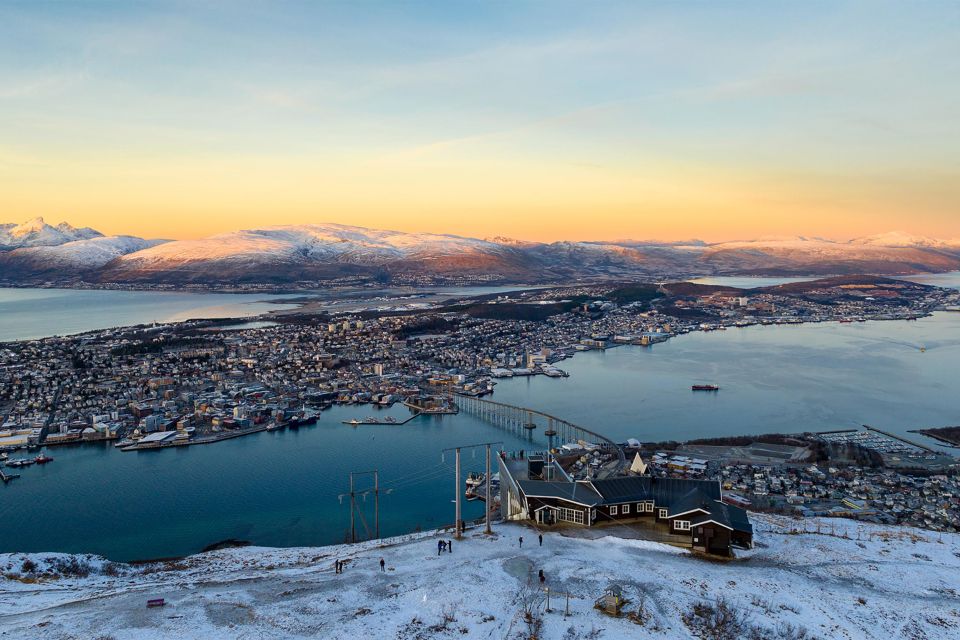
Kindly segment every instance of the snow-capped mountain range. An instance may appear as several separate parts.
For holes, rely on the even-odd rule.
[[[90,228],[77,229],[65,222],[53,227],[38,218],[23,224],[0,224],[0,280],[9,283],[80,280],[97,283],[234,284],[255,283],[286,284],[354,276],[404,280],[456,278],[506,282],[561,281],[582,278],[704,275],[709,274],[782,274],[815,275],[855,273],[897,274],[960,270],[960,240],[945,240],[890,233],[843,241],[804,237],[781,237],[721,243],[640,241],[568,241],[549,243],[521,241],[506,238],[478,239],[452,235],[379,230],[340,224],[283,225],[231,232],[193,240],[147,240],[130,236],[106,236]]]
[[[12,249],[24,247],[56,246],[74,241],[92,239],[103,235],[97,231],[86,227],[78,229],[65,222],[61,223],[55,227],[47,224],[41,216],[20,224],[0,224],[0,249]]]

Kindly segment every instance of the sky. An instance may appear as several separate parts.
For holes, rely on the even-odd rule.
[[[6,0],[0,3],[0,222],[38,217],[146,237],[187,238],[267,225],[334,222],[370,227],[548,241],[563,239],[745,239],[779,234],[846,238],[895,230],[944,238],[960,237],[960,2],[560,2],[55,2]]]

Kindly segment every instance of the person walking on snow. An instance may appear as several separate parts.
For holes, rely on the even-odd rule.
[[[543,542],[543,535],[541,534],[540,533],[538,537],[539,539],[539,546],[541,546],[542,548]]]
[[[381,572],[385,572],[385,561],[382,557],[379,562],[380,566],[380,570]]]
[[[521,535],[519,538],[519,546],[522,550],[523,538]]]
[[[453,541],[451,540],[446,543],[448,553],[451,553],[452,555],[452,545]]]

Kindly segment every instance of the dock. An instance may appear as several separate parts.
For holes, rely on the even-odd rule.
[[[0,470],[0,480],[6,483],[21,476],[18,474],[9,474],[5,472],[1,467]]]
[[[942,453],[933,448],[898,435],[867,425],[861,425],[866,429],[885,436],[918,448],[927,452],[940,455]]]
[[[226,431],[211,435],[203,436],[187,440],[155,441],[143,444],[135,443],[124,447],[120,447],[120,451],[141,451],[175,447],[181,447],[194,445],[209,444],[266,431],[266,426],[259,426],[253,428],[231,431]]]
[[[340,423],[352,426],[373,425],[383,425],[398,426],[403,425],[420,416],[422,412],[410,416],[403,420],[388,421],[379,419],[349,420],[340,421],[342,422]]]

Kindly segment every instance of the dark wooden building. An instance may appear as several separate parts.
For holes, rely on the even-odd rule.
[[[745,510],[723,502],[720,484],[714,480],[663,478],[645,475],[574,481],[556,464],[539,458],[524,460],[507,460],[501,456],[501,507],[505,518],[515,520],[530,520],[542,526],[552,526],[564,523],[590,527],[613,523],[646,523],[665,534],[664,538],[698,550],[714,554],[729,555],[733,546],[751,548],[753,531]]]

